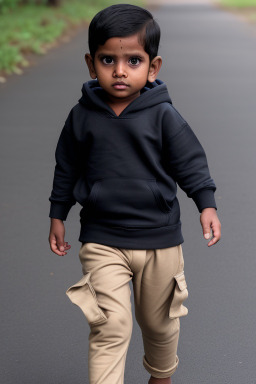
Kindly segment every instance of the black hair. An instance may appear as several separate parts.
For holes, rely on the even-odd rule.
[[[157,56],[160,38],[160,27],[154,19],[151,13],[147,10],[138,6],[127,4],[117,4],[108,7],[96,14],[92,20],[89,27],[89,38],[88,40],[90,53],[93,59],[96,51],[100,45],[104,45],[107,40],[113,37],[124,37],[131,36],[139,32],[139,41],[144,48],[145,52],[149,54],[150,61],[156,56]]]

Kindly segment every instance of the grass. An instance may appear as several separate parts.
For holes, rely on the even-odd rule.
[[[0,14],[0,74],[3,75],[14,73],[23,73],[21,68],[29,65],[27,58],[27,54],[43,54],[52,46],[55,41],[67,31],[75,28],[85,21],[90,21],[93,16],[101,9],[110,5],[121,2],[120,1],[102,0],[63,0],[62,4],[59,8],[54,8],[41,5],[24,5]],[[143,5],[143,0],[128,1],[135,4]]]
[[[256,0],[220,0],[220,3],[225,6],[241,8],[254,7],[256,7]]]
[[[220,5],[221,5],[229,9],[236,14],[237,14],[241,15],[244,19],[254,25],[256,24],[256,0],[218,0]]]

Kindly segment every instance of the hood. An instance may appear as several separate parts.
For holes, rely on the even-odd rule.
[[[155,105],[166,102],[173,104],[167,90],[165,83],[158,79],[155,82],[151,83],[148,82],[142,90],[140,96],[133,101],[126,107],[122,113],[123,115],[129,112],[133,112],[147,108],[153,107]],[[109,113],[113,115],[114,113],[107,103],[104,101],[106,93],[100,86],[98,80],[91,80],[91,81],[84,83],[82,89],[82,96],[79,100],[79,103],[84,105],[91,109],[99,109],[104,110]]]

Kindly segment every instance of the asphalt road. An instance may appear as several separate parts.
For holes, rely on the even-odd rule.
[[[255,384],[256,308],[256,265],[254,245],[255,227],[255,200],[256,180],[255,176],[256,120],[256,29],[233,15],[209,5],[164,6],[153,11],[162,28],[161,54],[164,61],[159,77],[167,83],[174,105],[191,125],[206,150],[211,173],[218,187],[216,196],[223,232],[222,242],[209,249],[202,235],[198,213],[194,204],[183,192],[179,191],[183,222],[185,270],[190,295],[186,303],[190,314],[181,320],[181,332],[179,350],[180,365],[173,377],[173,384]],[[0,144],[1,190],[1,363],[0,384],[89,384],[87,373],[87,353],[89,328],[80,310],[71,304],[65,294],[67,288],[80,279],[81,271],[78,255],[79,207],[73,207],[67,223],[67,239],[72,245],[71,253],[62,259],[49,252],[48,241],[49,221],[48,217],[49,205],[48,198],[51,190],[56,142],[68,112],[80,96],[82,83],[89,79],[83,58],[87,45],[87,32],[82,30],[70,43],[62,45],[38,60],[36,65],[26,70],[23,76],[12,76],[0,89],[1,140]],[[138,326],[134,320],[133,336],[127,356],[125,383],[146,384],[149,376],[142,366],[143,347]]]

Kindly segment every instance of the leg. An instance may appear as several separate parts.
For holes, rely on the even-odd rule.
[[[151,376],[149,380],[148,384],[171,384],[171,378],[165,378],[161,379],[159,378],[155,378]]]
[[[177,351],[180,328],[180,322],[179,317],[186,314],[186,309],[182,304],[187,292],[183,273],[184,263],[181,246],[163,249],[153,250],[147,250],[144,266],[134,277],[135,314],[137,322],[141,327],[145,354],[143,361],[144,367],[151,375],[149,383],[170,384],[171,380],[170,378],[177,368],[179,360],[177,355]],[[178,292],[181,286],[182,291]]]
[[[89,276],[89,295],[93,290],[94,294],[88,297],[88,292],[85,293],[84,286],[77,291],[73,291],[75,288],[71,286],[70,296],[71,300],[76,303],[72,296],[76,292],[78,297],[77,302],[85,314],[89,323],[91,331],[89,337],[89,354],[88,358],[89,372],[89,380],[90,384],[123,384],[124,380],[124,372],[126,356],[132,331],[132,318],[129,281],[132,279],[132,273],[129,267],[129,252],[123,253],[118,249],[95,243],[86,243],[81,249],[79,254],[85,277]],[[96,298],[98,308],[89,310],[90,301]]]

